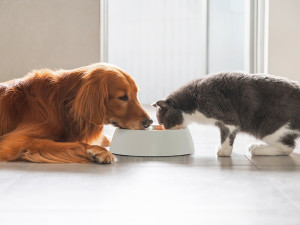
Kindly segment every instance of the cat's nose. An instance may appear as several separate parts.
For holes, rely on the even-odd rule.
[[[146,119],[142,121],[142,126],[143,124],[144,128],[148,128],[153,122],[153,120],[149,118],[146,118]]]

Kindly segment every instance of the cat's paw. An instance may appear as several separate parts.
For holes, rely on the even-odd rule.
[[[254,155],[267,156],[277,156],[279,155],[284,156],[289,155],[293,150],[293,148],[289,148],[285,147],[286,148],[280,148],[277,146],[273,146],[261,144],[256,144],[258,145],[251,145],[249,148],[249,150],[254,157]]]
[[[218,157],[228,157],[230,156],[232,151],[232,147],[219,146],[218,148],[218,152],[217,153]]]
[[[252,155],[264,155],[266,150],[266,145],[262,144],[253,144],[248,147],[250,148],[248,148]]]

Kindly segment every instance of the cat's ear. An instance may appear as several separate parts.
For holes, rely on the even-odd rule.
[[[152,106],[157,107],[159,107],[163,109],[169,109],[170,108],[166,101],[164,100],[159,100],[161,101],[157,101],[157,102],[152,104]]]
[[[157,106],[156,102],[155,102],[151,104],[151,106],[156,107],[157,107]]]

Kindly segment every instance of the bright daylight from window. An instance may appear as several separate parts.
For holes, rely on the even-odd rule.
[[[209,73],[224,71],[239,70],[244,71],[248,69],[245,63],[245,50],[247,46],[245,39],[246,26],[245,21],[245,1],[235,0],[211,0],[208,5],[202,0],[111,0],[108,3],[108,61],[121,67],[134,77],[140,89],[139,98],[142,103],[149,104],[164,97],[179,86],[193,79]]]

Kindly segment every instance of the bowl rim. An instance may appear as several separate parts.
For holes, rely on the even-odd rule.
[[[176,129],[172,129],[156,130],[151,130],[147,128],[148,129],[138,130],[126,129],[120,128],[116,128],[116,130],[120,130],[128,132],[177,132],[189,130],[189,128],[187,127],[183,127],[185,128]],[[154,125],[149,125],[152,126],[156,126]]]

